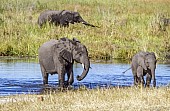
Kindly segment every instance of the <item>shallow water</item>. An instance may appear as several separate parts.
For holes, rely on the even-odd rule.
[[[5,58],[0,58],[0,96],[6,95],[17,94],[38,93],[39,93],[45,88],[42,84],[42,77],[39,64],[38,64],[37,60],[31,59],[15,59],[11,58],[3,59]],[[129,68],[131,64],[123,63],[112,62],[106,63],[96,63],[92,62],[91,64],[92,70],[91,68],[89,72],[85,79],[81,81],[80,82],[76,80],[76,76],[81,74],[83,69],[82,68],[81,64],[74,64],[74,75],[75,77],[73,86],[76,87],[74,88],[81,86],[79,85],[84,85],[88,87],[89,88],[104,87],[115,86],[132,86],[133,84],[133,79],[131,70],[127,71],[124,75],[122,72]],[[170,81],[170,64],[157,64],[156,75],[157,82],[157,86],[165,86],[169,85]],[[49,78],[49,87],[56,88],[58,84],[58,75],[54,74],[56,75],[50,75]]]

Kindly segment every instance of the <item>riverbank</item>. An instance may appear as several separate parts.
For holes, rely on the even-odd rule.
[[[58,39],[61,37],[66,37],[70,38],[77,37],[81,42],[87,46],[89,52],[89,56],[93,59],[110,59],[114,58],[127,59],[131,58],[135,53],[141,50],[147,51],[151,51],[155,52],[157,57],[162,60],[166,59],[170,54],[170,41],[169,43],[170,35],[170,27],[164,25],[161,21],[161,17],[170,18],[170,10],[169,0],[104,0],[106,1],[99,0],[95,0],[91,1],[87,0],[79,0],[81,1],[73,0],[70,1],[66,0],[59,1],[51,0],[48,1],[44,0],[39,1],[31,0],[1,0],[0,3],[0,56],[37,56],[37,51],[40,45],[46,41],[50,39]],[[51,27],[47,26],[46,28],[40,29],[37,24],[38,17],[41,12],[48,9],[57,10],[67,10],[78,11],[84,20],[92,24],[99,26],[101,28],[96,28],[85,26],[82,24],[71,24],[69,28]]]
[[[37,111],[41,110],[55,111],[53,110],[64,111],[71,111],[69,110],[76,111],[128,111],[146,111],[155,110],[166,111],[170,109],[170,97],[169,92],[170,94],[170,88],[166,87],[154,88],[148,88],[150,89],[144,88],[145,89],[140,88],[130,87],[121,88],[115,87],[117,88],[103,89],[83,89],[74,91],[56,92],[49,92],[48,94],[36,95],[25,95],[9,96],[6,100],[7,102],[0,103],[0,109],[4,111],[12,110],[15,111],[27,111],[35,110]]]

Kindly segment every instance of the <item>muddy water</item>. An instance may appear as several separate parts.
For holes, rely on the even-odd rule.
[[[38,93],[39,93],[45,88],[42,84],[42,77],[39,64],[38,64],[37,60],[33,59],[25,59],[5,58],[0,58],[0,96],[6,95],[17,94]],[[75,80],[73,85],[75,88],[81,86],[79,85],[84,85],[88,87],[89,88],[104,87],[115,86],[132,86],[133,84],[133,79],[131,70],[127,71],[124,75],[122,72],[129,68],[130,64],[125,63],[113,62],[101,62],[97,63],[93,62],[91,64],[92,70],[91,68],[89,72],[85,79],[80,82],[76,81],[76,76],[81,74],[83,69],[82,68],[80,64],[74,64],[74,72]],[[170,64],[157,64],[156,75],[157,82],[157,86],[165,86],[169,85],[170,81]],[[56,75],[50,75],[49,78],[49,87],[57,87],[58,83],[58,76]]]

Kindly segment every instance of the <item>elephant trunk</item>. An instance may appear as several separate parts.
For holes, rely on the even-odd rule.
[[[89,59],[85,59],[88,60],[83,63],[85,64],[82,64],[84,68],[83,72],[80,77],[78,74],[77,79],[79,81],[80,81],[85,78],[88,72],[90,67],[90,63]]]
[[[93,27],[97,27],[99,26],[95,26],[91,24],[90,24],[82,19],[79,20],[82,24]]]
[[[82,24],[93,27],[97,27],[99,26],[95,26],[84,21],[83,23],[82,21]]]

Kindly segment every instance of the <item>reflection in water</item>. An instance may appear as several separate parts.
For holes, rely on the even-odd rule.
[[[0,95],[18,94],[29,93],[39,93],[45,88],[42,84],[42,77],[39,64],[38,64],[37,60],[31,59],[14,59],[8,58],[10,59],[4,59],[0,58]],[[110,62],[111,63],[91,63],[91,67],[92,67],[89,72],[85,79],[81,81],[80,82],[76,80],[76,76],[81,74],[83,70],[80,64],[75,64],[74,67],[74,73],[75,79],[74,84],[74,88],[80,87],[80,86],[84,85],[89,88],[103,87],[118,86],[132,86],[133,84],[133,77],[131,71],[132,70],[127,71],[124,75],[122,72],[129,68],[131,64]],[[169,84],[170,82],[170,74],[169,76],[170,70],[170,64],[158,64],[157,67],[156,72],[157,86],[164,86]],[[50,75],[49,78],[49,84],[48,88],[57,88],[58,82],[58,75]]]

